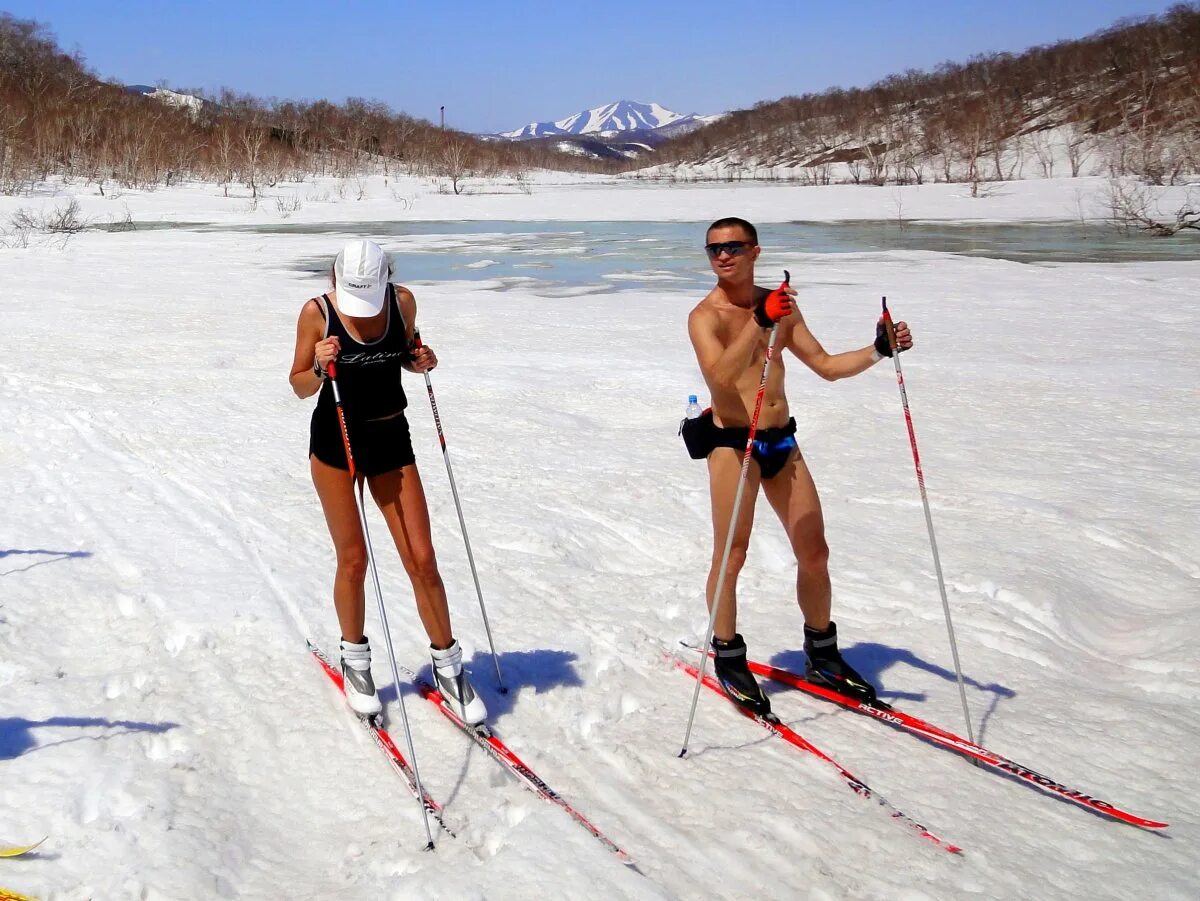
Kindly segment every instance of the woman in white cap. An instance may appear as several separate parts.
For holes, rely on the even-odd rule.
[[[383,515],[413,587],[418,613],[428,634],[438,687],[469,724],[483,723],[487,707],[472,688],[462,665],[462,651],[452,632],[446,594],[433,549],[428,508],[416,464],[404,410],[407,402],[401,383],[401,369],[420,374],[437,366],[437,356],[427,347],[413,348],[416,301],[409,289],[391,283],[390,263],[381,248],[370,240],[349,241],[336,258],[332,271],[333,291],[306,302],[300,313],[290,384],[301,399],[320,392],[310,425],[310,470],[337,554],[334,602],[341,629],[341,665],[349,704],[357,713],[371,717],[382,710],[370,670],[370,645],[364,633],[366,550],[327,368],[334,362],[355,466]]]

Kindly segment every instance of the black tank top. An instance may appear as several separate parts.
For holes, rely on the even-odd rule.
[[[338,388],[348,419],[361,421],[389,416],[403,411],[408,404],[401,382],[402,364],[412,358],[405,323],[393,288],[389,283],[385,306],[388,312],[384,334],[374,342],[362,343],[350,336],[328,296],[323,294],[320,304],[326,320],[325,337],[336,336],[340,339],[341,351],[336,362]],[[317,414],[332,415],[336,412],[331,382],[327,379],[318,396]]]

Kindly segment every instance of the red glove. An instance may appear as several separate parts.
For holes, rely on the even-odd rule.
[[[757,321],[762,328],[771,328],[779,321],[795,311],[795,307],[792,295],[788,293],[789,279],[785,280],[779,287],[765,296],[754,309],[754,314]]]

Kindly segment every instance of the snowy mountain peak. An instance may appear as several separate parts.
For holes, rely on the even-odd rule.
[[[194,95],[177,92],[161,86],[127,85],[126,90],[172,106],[185,108],[194,119],[208,102],[201,98]]]
[[[659,104],[622,100],[584,111],[553,122],[534,122],[514,131],[502,133],[503,137],[516,139],[568,134],[589,134],[610,135],[622,132],[656,129],[689,117],[669,110]]]

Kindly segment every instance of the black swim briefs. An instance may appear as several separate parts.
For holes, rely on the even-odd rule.
[[[749,427],[717,427],[710,408],[697,418],[683,420],[680,430],[690,456],[694,459],[705,459],[716,448],[725,446],[743,453],[749,436]],[[769,479],[777,475],[791,458],[793,450],[799,449],[795,439],[796,423],[794,417],[784,426],[756,430],[751,456],[759,465],[762,478]]]

